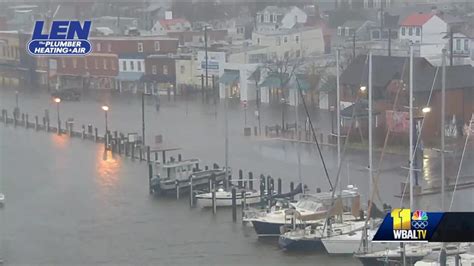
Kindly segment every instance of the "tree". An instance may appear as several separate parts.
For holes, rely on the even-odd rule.
[[[268,87],[276,88],[280,89],[281,94],[278,93],[279,99],[286,98],[288,95],[288,90],[289,90],[288,86],[292,77],[302,64],[303,60],[300,58],[292,59],[287,56],[283,58],[279,58],[270,61],[263,67],[267,74],[267,79],[272,79],[275,81]]]

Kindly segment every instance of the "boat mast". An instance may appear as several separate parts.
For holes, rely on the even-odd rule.
[[[229,176],[228,169],[228,159],[229,161],[228,154],[229,145],[228,132],[228,88],[225,88],[224,106],[224,110],[225,130],[225,176],[224,183],[226,188],[228,185],[228,180]]]
[[[295,91],[295,132],[298,139],[299,137],[299,109],[298,111],[299,103],[299,98],[300,96],[298,92],[299,88],[296,88]],[[298,179],[301,185],[303,184],[302,179],[301,164],[301,160],[300,143],[296,143],[298,144],[296,148],[297,148],[297,154],[298,174]],[[302,193],[304,196],[305,192],[303,187]]]
[[[413,114],[413,45],[410,45],[410,61],[409,96],[409,182],[410,204],[410,209],[413,210],[414,208],[413,196],[414,191],[413,189],[414,177],[413,173],[414,169],[413,158],[413,121],[414,121]]]
[[[341,132],[340,109],[340,75],[339,71],[340,49],[338,48],[336,52],[336,111],[337,119],[336,117],[337,129],[337,166],[339,170],[341,163],[341,140],[340,136]],[[340,184],[338,184],[337,185],[341,188]],[[339,183],[340,183],[340,179],[339,178]]]
[[[441,211],[445,211],[445,100],[446,94],[445,96],[446,82],[446,49],[442,49],[442,77],[441,100],[441,199],[442,197]]]
[[[373,136],[372,132],[373,128],[372,126],[373,118],[372,116],[373,112],[372,110],[373,106],[373,101],[372,96],[373,92],[372,83],[372,53],[373,52],[369,51],[369,58],[368,91],[368,112],[369,112],[368,116],[369,138],[369,196],[372,195],[373,187],[373,146],[372,148],[373,142]]]

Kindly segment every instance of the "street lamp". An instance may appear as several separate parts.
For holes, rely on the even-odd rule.
[[[422,110],[423,113],[426,114],[430,112],[431,112],[431,107],[427,106],[425,107],[423,107]]]
[[[108,114],[109,106],[105,105],[103,107],[102,105],[102,110],[104,110],[105,116],[105,129],[107,135],[108,132]]]
[[[367,88],[366,86],[361,86],[360,89],[360,91],[365,92]]]
[[[54,99],[55,104],[56,102],[57,108],[57,118],[58,124],[57,131],[58,135],[62,134],[60,132],[60,116],[59,105],[61,101],[61,98],[57,97],[55,98]]]

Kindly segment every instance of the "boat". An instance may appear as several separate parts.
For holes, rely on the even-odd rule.
[[[399,246],[398,248],[369,253],[355,254],[355,257],[359,259],[364,266],[383,265],[400,265],[402,262],[402,257],[403,249]],[[439,253],[443,247],[443,243],[405,243],[405,259],[408,265],[413,265],[430,254]],[[452,256],[458,254],[466,253],[469,248],[469,244],[463,242],[461,245],[449,243],[445,247],[447,256]]]
[[[361,239],[363,239],[363,229],[357,230],[341,235],[335,235],[327,237],[323,237],[321,240],[327,253],[333,255],[352,255],[358,251],[361,246]],[[369,251],[374,252],[383,250],[388,249],[392,249],[397,247],[398,243],[390,242],[373,242],[371,241],[373,237],[377,231],[377,229],[373,228],[366,230],[367,234],[368,243],[367,243]]]
[[[3,206],[5,199],[5,197],[3,193],[0,193],[0,206]]]
[[[288,208],[275,208],[267,212],[262,212],[254,217],[245,220],[251,222],[258,237],[278,237],[282,233],[281,229],[286,227],[301,228],[312,225],[319,225],[323,224],[331,201],[332,192],[321,192],[323,193],[309,194],[304,194],[301,199],[294,203],[289,203]],[[359,195],[356,187],[349,185],[347,189],[342,191],[341,195],[343,199],[350,197],[354,197]],[[295,210],[298,214],[297,216],[291,215],[291,210]]]
[[[452,256],[447,256],[445,266],[469,265],[474,265],[474,246],[472,245],[471,244],[470,249],[471,250],[466,253],[462,254],[456,254]],[[444,265],[439,262],[439,256],[427,256],[421,260],[417,262],[416,262],[414,266],[439,266]]]
[[[237,189],[236,192],[236,205],[240,206],[244,201],[246,205],[259,203],[261,201],[260,192],[255,190]],[[224,190],[223,188],[219,188],[215,193],[216,207],[225,207],[232,206],[232,192]],[[212,192],[207,192],[209,193],[204,193],[196,195],[197,205],[203,208],[213,207],[212,200]],[[246,193],[244,197],[242,197],[242,193]]]
[[[176,192],[177,188],[181,192],[189,189],[192,181],[193,189],[202,187],[209,186],[209,180],[212,180],[217,183],[222,182],[226,177],[226,170],[224,168],[219,168],[204,170],[198,169],[199,161],[198,159],[191,159],[178,161],[171,159],[170,161],[163,163],[159,162],[155,162],[155,172],[159,174],[152,177],[150,181],[150,186],[153,193],[158,194],[165,194],[169,192]],[[227,172],[231,172],[229,168]]]

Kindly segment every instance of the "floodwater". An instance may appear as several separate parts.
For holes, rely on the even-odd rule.
[[[145,164],[109,155],[104,157],[103,146],[90,142],[42,132],[38,133],[19,128],[1,126],[1,187],[5,192],[7,201],[4,209],[0,210],[2,217],[2,239],[0,253],[8,265],[32,264],[55,265],[129,264],[140,265],[314,265],[332,263],[336,265],[353,265],[358,263],[351,258],[330,258],[321,254],[288,254],[280,250],[274,242],[262,242],[257,239],[252,229],[243,227],[241,223],[232,223],[231,211],[219,209],[216,216],[209,211],[189,208],[188,200],[158,199],[148,195]]]
[[[22,264],[67,265],[76,264],[233,265],[358,265],[351,257],[331,257],[321,254],[293,254],[281,251],[275,242],[258,240],[252,229],[233,222],[230,211],[219,209],[216,216],[209,211],[189,208],[187,199],[157,199],[148,194],[146,164],[104,153],[102,145],[77,139],[0,124],[0,189],[6,196],[5,208],[0,209],[2,238],[0,256],[10,265]],[[222,107],[203,103],[199,100],[170,102],[163,100],[161,110],[157,113],[152,104],[146,104],[147,142],[152,145],[155,135],[162,133],[167,146],[180,146],[183,158],[198,157],[206,164],[224,163],[224,124]],[[234,104],[229,109],[229,162],[235,173],[237,169],[282,178],[285,192],[290,181],[298,181],[297,158],[297,146],[291,143],[243,136],[244,114],[241,107]],[[61,119],[74,118],[77,127],[91,123],[103,133],[104,115],[100,108],[104,103],[109,105],[109,129],[124,132],[141,132],[141,113],[140,99],[135,97],[89,97],[81,102],[60,103]],[[406,164],[406,155],[386,155],[379,187],[383,201],[398,207],[400,200],[392,196],[400,193],[400,183],[405,181],[407,171],[399,167]],[[317,186],[326,191],[329,186],[314,145],[300,145],[302,180],[313,192]],[[341,176],[343,185],[355,184],[363,195],[368,193],[367,163],[367,151],[349,150]],[[42,117],[45,109],[49,109],[51,121],[56,121],[56,109],[47,94],[20,92],[19,103],[22,112]],[[439,158],[429,156],[425,163],[425,173],[421,183],[436,179]],[[334,184],[336,154],[335,149],[325,146],[323,152],[330,175]],[[263,124],[274,124],[281,121],[281,110],[267,108],[262,111]],[[0,107],[12,110],[16,103],[14,91],[2,90],[0,94]],[[330,120],[320,114],[315,116],[316,127],[325,132],[330,128]],[[472,190],[456,197],[456,202],[472,202]],[[249,107],[246,122],[253,127],[257,123]],[[453,154],[448,169],[453,172],[460,161]],[[472,173],[472,164],[466,163],[461,174]],[[472,204],[457,209],[472,210]],[[292,111],[288,107],[287,120]],[[373,155],[377,163],[379,154]]]

